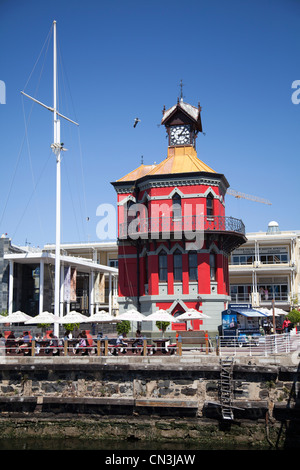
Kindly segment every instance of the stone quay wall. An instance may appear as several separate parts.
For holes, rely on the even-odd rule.
[[[258,442],[268,439],[273,442],[278,441],[282,423],[293,423],[294,435],[300,421],[299,367],[290,356],[275,356],[273,357],[242,357],[234,359],[232,382],[232,403],[234,420],[229,424],[223,421],[220,404],[220,358],[203,356],[150,358],[136,357],[92,357],[66,358],[62,357],[42,358],[31,357],[17,358],[1,358],[0,371],[0,431],[2,436],[16,436],[25,429],[35,435],[52,436],[71,433],[77,437],[89,436],[93,438],[117,438],[126,439],[131,436],[142,439],[201,439],[209,433],[209,439],[219,436],[223,426],[227,424],[226,434],[231,440],[236,432],[240,439],[250,437]]]

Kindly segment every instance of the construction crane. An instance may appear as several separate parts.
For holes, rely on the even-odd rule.
[[[231,189],[227,189],[227,194],[231,195],[238,199],[242,198],[245,199],[251,200],[255,202],[262,203],[269,205],[273,204],[268,200],[255,196],[250,195]]]

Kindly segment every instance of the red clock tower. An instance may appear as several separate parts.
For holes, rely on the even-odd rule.
[[[230,252],[246,241],[244,223],[240,220],[225,216],[225,194],[229,185],[224,175],[216,172],[197,157],[196,146],[197,133],[202,132],[201,108],[186,103],[181,99],[171,108],[163,111],[162,123],[166,129],[168,137],[168,155],[160,164],[142,165],[117,181],[112,183],[117,193],[118,203],[118,229],[119,309],[120,313],[132,307],[147,315],[161,308],[165,309],[176,316],[192,307],[209,315],[210,319],[205,320],[205,328],[212,332],[216,331],[221,322],[221,314],[230,299],[229,292],[228,259]],[[201,321],[195,321],[193,327],[197,329],[201,328]],[[185,323],[181,325],[176,323],[176,329],[185,328]]]

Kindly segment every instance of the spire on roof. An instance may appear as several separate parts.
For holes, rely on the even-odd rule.
[[[180,101],[183,102],[183,87],[184,85],[181,78],[179,86],[180,88]]]

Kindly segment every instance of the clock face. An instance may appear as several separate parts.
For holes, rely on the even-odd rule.
[[[190,143],[190,126],[186,125],[182,125],[178,126],[175,126],[171,128],[170,133],[170,144],[173,145],[182,145]]]

